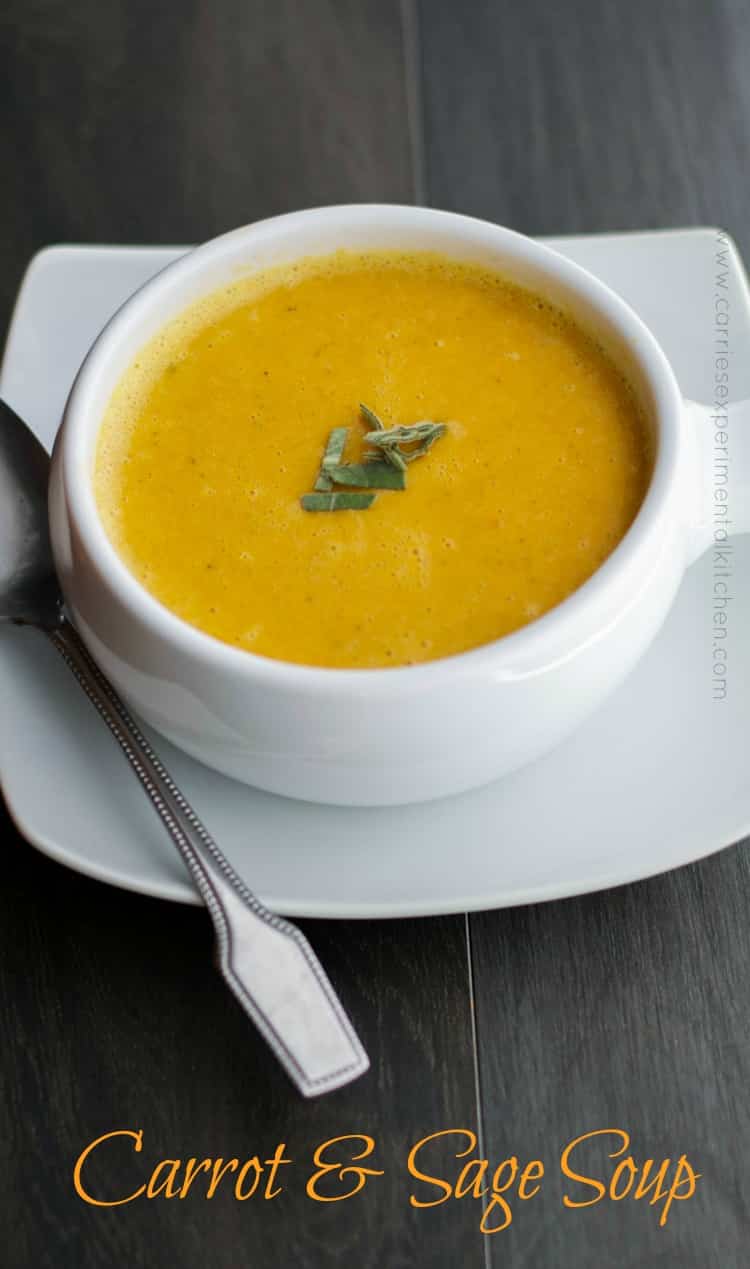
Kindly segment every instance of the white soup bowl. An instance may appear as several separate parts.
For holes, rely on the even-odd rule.
[[[327,803],[381,805],[433,799],[488,782],[544,754],[577,727],[626,676],[658,633],[689,563],[715,539],[715,508],[706,476],[716,435],[709,408],[684,403],[671,367],[653,335],[625,302],[595,277],[544,245],[495,225],[449,213],[414,207],[357,205],[302,211],[238,229],[189,252],[141,288],[111,319],[88,354],[71,392],[53,455],[50,502],[53,548],[63,591],[74,621],[94,657],[136,714],[180,748],[222,773],[275,793]],[[276,661],[229,646],[191,626],[166,609],[136,581],[110,542],[97,509],[92,482],[96,438],[112,392],[142,346],[191,303],[248,272],[341,248],[427,250],[490,267],[562,307],[610,353],[634,388],[653,434],[655,459],[649,488],[633,524],[611,555],[585,584],[548,613],[508,636],[459,655],[404,668],[362,670],[315,668]],[[733,503],[734,532],[746,526],[748,455],[734,453],[728,495]],[[294,568],[294,542],[289,543],[289,567]]]

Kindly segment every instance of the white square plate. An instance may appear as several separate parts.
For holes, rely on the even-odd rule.
[[[598,889],[661,872],[730,844],[750,830],[750,776],[746,757],[750,696],[750,542],[750,537],[734,540],[726,700],[714,701],[712,669],[712,561],[708,555],[689,571],[668,621],[645,658],[614,697],[570,740],[536,764],[479,791],[425,805],[364,811],[299,803],[255,791],[211,772],[154,736],[156,748],[239,873],[271,908],[296,916],[359,917],[430,914],[534,902]],[[198,902],[188,877],[111,738],[46,638],[29,630],[4,626],[0,632],[0,770],[6,801],[19,828],[32,843],[68,866],[114,884],[183,902]],[[716,277],[725,267],[733,354],[732,400],[750,396],[750,297],[739,257],[730,247],[723,265],[715,230],[697,230],[550,240],[551,244],[596,273],[623,295],[653,329],[671,360],[686,397],[711,399]],[[6,349],[0,392],[50,447],[75,370],[101,326],[132,292],[185,248],[55,247],[36,255],[24,279]]]

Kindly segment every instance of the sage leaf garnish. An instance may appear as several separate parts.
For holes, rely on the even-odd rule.
[[[380,451],[387,462],[401,472],[405,472],[406,468],[406,464],[405,457],[396,446],[384,446]]]
[[[386,428],[379,416],[360,402],[360,411],[372,430],[365,433],[364,463],[341,464],[348,434],[347,427],[334,428],[329,436],[314,486],[316,492],[303,495],[301,501],[302,508],[311,512],[363,509],[370,508],[375,498],[375,494],[351,492],[347,489],[334,489],[335,485],[349,486],[353,489],[373,489],[404,490],[406,486],[406,469],[408,464],[425,455],[446,430],[446,424],[424,421],[410,425]]]
[[[314,485],[314,489],[320,491],[329,491],[332,487],[332,482],[329,475],[329,469],[340,464],[348,434],[348,427],[338,427],[331,431],[321,463],[319,474]]]
[[[424,421],[416,424],[405,426],[396,426],[383,431],[378,430],[369,432],[364,437],[365,443],[383,451],[384,455],[397,454],[407,463],[423,456],[446,430],[447,425]],[[415,446],[404,453],[402,446]]]
[[[361,464],[350,464],[327,468],[327,475],[334,484],[365,488],[403,490],[406,485],[405,470],[401,470],[379,458],[379,461],[366,462]]]
[[[377,431],[384,431],[385,427],[382,421],[376,413],[364,404],[360,402],[360,410],[363,415],[372,428]]]
[[[412,461],[416,458],[422,457],[447,430],[445,424],[431,424],[432,431],[426,434],[407,458],[407,461]]]
[[[314,512],[344,510],[366,509],[370,507],[375,498],[375,494],[340,491],[332,492],[319,492],[302,495],[301,504],[304,510]]]
[[[396,469],[403,472],[407,468],[399,451],[392,447],[383,447],[381,452],[376,451],[377,456],[383,459]],[[379,433],[386,433],[385,426],[379,416],[372,410],[360,402],[360,411],[372,428]]]

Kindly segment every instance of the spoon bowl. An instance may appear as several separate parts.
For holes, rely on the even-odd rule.
[[[34,625],[51,631],[62,622],[62,598],[56,576],[49,533],[47,509],[47,489],[49,473],[49,459],[43,447],[31,431],[7,404],[0,400],[0,619]]]

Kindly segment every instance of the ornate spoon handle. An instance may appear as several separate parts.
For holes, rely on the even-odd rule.
[[[116,739],[168,833],[183,858],[214,922],[220,971],[298,1089],[306,1096],[319,1095],[352,1081],[367,1070],[370,1062],[318,959],[299,928],[267,910],[240,879],[178,788],[109,682],[92,659],[73,626],[65,621],[47,633]]]

